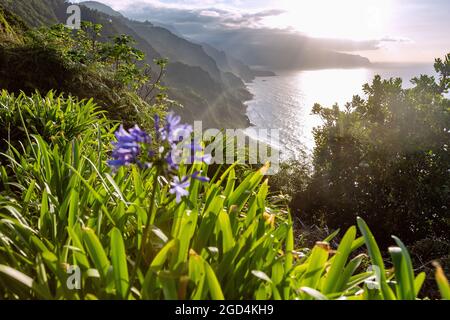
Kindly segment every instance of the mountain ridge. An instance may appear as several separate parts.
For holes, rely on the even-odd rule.
[[[150,3],[139,2],[134,6],[124,7],[120,12],[129,18],[141,21],[150,20],[155,23],[171,24],[184,37],[196,43],[207,44],[234,57],[252,68],[274,70],[298,70],[332,68],[352,68],[369,66],[370,62],[367,58],[360,56],[357,52],[376,49],[375,41],[358,41],[347,39],[330,39],[313,37],[291,28],[276,28],[261,24],[252,26],[246,20],[245,12],[233,19],[233,12],[225,9],[210,7],[211,16],[205,17],[202,9],[188,9],[160,6]],[[263,17],[265,12],[259,12]],[[252,14],[247,13],[250,18]]]
[[[147,42],[152,44],[161,56],[169,59],[171,66],[168,70],[166,81],[167,85],[172,88],[177,88],[175,96],[185,104],[187,101],[188,107],[184,108],[182,113],[187,121],[199,120],[189,109],[199,109],[193,106],[193,100],[179,95],[183,88],[186,95],[192,96],[193,91],[201,94],[199,101],[212,106],[212,110],[197,112],[202,115],[202,119],[208,127],[210,123],[220,124],[227,123],[231,127],[246,127],[250,125],[246,115],[246,106],[242,103],[249,100],[253,97],[248,91],[245,84],[237,74],[228,70],[221,70],[218,66],[215,59],[206,53],[202,45],[190,41],[175,34],[171,31],[148,21],[142,22],[129,19],[117,12],[116,18],[129,27]],[[115,11],[111,8],[93,1],[79,3],[81,5],[96,10],[106,10],[102,13]],[[194,67],[190,70],[200,79],[203,79],[203,83],[187,78],[185,73],[189,69],[184,66]],[[231,115],[223,117],[218,111],[224,109],[229,111]],[[208,95],[204,88],[208,88],[216,94]],[[207,72],[211,79],[204,76],[203,71]],[[217,86],[211,85],[211,82],[217,82]],[[250,80],[246,77],[245,83]],[[250,81],[254,79],[254,74]],[[183,78],[184,82],[178,78]],[[173,77],[174,73],[178,76]],[[220,100],[222,105],[218,104]]]
[[[226,80],[219,83],[219,76],[215,79],[211,77],[209,73],[198,67],[186,65],[181,62],[170,62],[163,83],[170,87],[168,92],[170,97],[174,96],[185,108],[176,110],[186,121],[197,120],[203,120],[204,127],[227,128],[246,128],[250,123],[245,114],[246,110],[245,101],[252,97],[242,82],[240,90],[232,90]],[[69,4],[61,0],[31,0],[32,3],[25,1],[16,1],[0,0],[3,5],[12,12],[23,18],[26,23],[32,27],[47,26],[57,23],[64,23],[67,18],[66,9]],[[144,52],[148,63],[153,65],[153,60],[163,56],[146,40],[123,21],[122,17],[117,15],[111,16],[81,5],[82,20],[103,24],[104,41],[113,35],[126,34],[131,36],[137,41],[136,47]],[[31,6],[35,8],[42,8],[43,15],[36,19],[23,13]],[[208,88],[212,90],[206,94],[204,89]],[[198,110],[195,114],[190,109]]]
[[[113,13],[112,15],[123,18],[126,23],[140,35],[150,41],[156,46],[156,50],[171,61],[177,61],[194,66],[199,66],[209,72],[211,76],[217,80],[223,80],[218,77],[220,71],[225,73],[229,72],[239,77],[246,82],[252,81],[258,76],[271,76],[275,75],[273,72],[253,70],[243,62],[231,56],[227,53],[219,50],[207,44],[197,42],[182,36],[179,31],[175,32],[174,28],[170,26],[162,24],[156,24],[152,21],[139,21],[128,18],[121,13],[108,6],[96,1],[85,1],[78,3],[80,4],[107,14]],[[220,59],[228,60],[231,66],[221,68]],[[184,46],[180,46],[177,41],[183,42]],[[193,55],[186,51],[196,51]],[[196,57],[195,62],[191,57]],[[225,57],[218,57],[221,55],[225,55]],[[181,49],[181,52],[175,49]],[[185,60],[186,57],[191,59]],[[163,43],[168,41],[170,43]]]
[[[207,54],[214,58],[219,67],[225,72],[229,72],[234,74],[238,76],[246,82],[250,82],[254,80],[257,76],[275,76],[276,74],[270,71],[258,71],[251,68],[247,65],[241,61],[231,56],[224,51],[216,48],[206,43],[203,43],[202,46]]]

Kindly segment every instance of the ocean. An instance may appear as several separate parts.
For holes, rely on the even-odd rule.
[[[277,72],[277,76],[271,77],[261,77],[248,84],[248,88],[254,97],[251,101],[247,102],[247,115],[254,129],[278,129],[280,133],[280,143],[272,146],[279,149],[283,160],[296,158],[302,149],[311,155],[314,147],[313,128],[322,125],[319,117],[312,115],[311,111],[314,104],[317,103],[329,107],[336,103],[343,107],[345,103],[351,101],[353,96],[357,94],[364,97],[362,89],[363,84],[371,82],[374,76],[378,74],[383,78],[398,77],[402,78],[404,88],[411,87],[410,79],[421,74],[436,75],[432,64],[401,65],[397,64],[378,64],[369,68],[347,69],[331,69],[281,72]],[[253,130],[247,130],[249,136],[253,135]]]

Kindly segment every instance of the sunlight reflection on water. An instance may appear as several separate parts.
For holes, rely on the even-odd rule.
[[[345,103],[350,101],[355,94],[363,95],[362,88],[363,84],[370,82],[376,74],[380,74],[382,78],[399,77],[403,79],[404,87],[410,87],[410,79],[421,74],[434,74],[432,65],[416,65],[410,66],[403,65],[399,66],[385,66],[381,68],[337,69],[314,70],[277,73],[277,77],[258,78],[252,83],[248,84],[249,91],[254,95],[254,99],[248,102],[247,114],[254,128],[269,129],[280,129],[280,145],[283,159],[294,158],[298,155],[300,148],[311,154],[314,147],[313,128],[321,124],[320,118],[311,114],[312,106],[316,103],[329,107],[336,103],[343,107]]]

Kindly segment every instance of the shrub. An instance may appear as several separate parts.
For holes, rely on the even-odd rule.
[[[370,224],[383,245],[388,245],[391,234],[398,234],[409,244],[427,237],[442,237],[448,240],[450,191],[450,155],[449,151],[450,101],[445,95],[449,86],[450,53],[444,61],[437,58],[435,68],[440,75],[440,79],[423,75],[412,80],[414,88],[404,90],[400,79],[383,80],[377,75],[372,83],[364,85],[365,99],[357,96],[341,110],[338,106],[327,108],[316,105],[313,111],[322,117],[325,124],[315,130],[314,173],[306,191],[295,197],[292,205],[301,212],[299,218],[308,223],[323,222],[333,229],[351,226],[356,216],[361,216]]]
[[[6,141],[13,144],[19,141],[25,141],[26,133],[33,135],[40,135],[46,141],[62,144],[72,140],[87,130],[93,127],[94,123],[100,126],[106,121],[102,114],[91,100],[78,102],[78,99],[71,97],[58,96],[53,92],[49,92],[46,96],[42,96],[38,93],[31,96],[27,96],[23,93],[16,96],[3,90],[0,95],[0,137],[3,146]]]

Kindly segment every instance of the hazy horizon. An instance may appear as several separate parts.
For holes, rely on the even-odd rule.
[[[166,25],[179,34],[190,39],[203,41],[207,38],[220,37],[224,34],[241,30],[269,34],[273,37],[299,37],[334,51],[355,54],[368,58],[372,62],[431,63],[434,58],[443,56],[447,52],[450,42],[446,32],[450,26],[450,20],[446,16],[450,9],[450,2],[443,0],[422,1],[416,0],[346,0],[338,2],[331,0],[306,1],[278,0],[246,1],[232,0],[99,0],[130,18],[143,21],[144,20]]]

